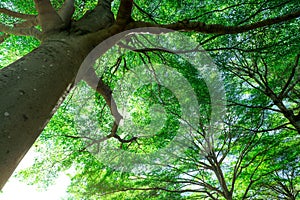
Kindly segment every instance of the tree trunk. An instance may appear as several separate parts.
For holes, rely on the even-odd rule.
[[[78,70],[85,57],[92,48],[84,39],[73,38],[62,33],[58,33],[53,37],[44,42],[36,49],[27,55],[0,71],[0,92],[1,96],[0,101],[0,144],[1,148],[0,155],[0,189],[2,188],[21,160],[33,144],[44,128],[49,120],[63,100],[67,91],[71,89]]]

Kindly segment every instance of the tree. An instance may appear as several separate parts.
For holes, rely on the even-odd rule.
[[[222,65],[225,71],[235,75],[233,81],[237,77],[241,78],[231,85],[242,84],[240,90],[244,89],[244,82],[264,93],[264,98],[253,93],[258,105],[251,105],[250,108],[272,111],[268,116],[283,116],[277,127],[263,125],[263,129],[275,130],[285,128],[299,133],[300,127],[299,123],[300,113],[296,113],[299,109],[297,95],[299,91],[299,80],[296,78],[299,56],[295,56],[295,48],[290,47],[287,61],[296,58],[292,68],[272,67],[274,71],[287,69],[291,72],[289,76],[283,80],[283,88],[271,87],[279,80],[271,77],[271,86],[266,77],[270,70],[269,64],[276,66],[282,66],[274,60],[259,56],[262,50],[272,48],[271,38],[260,43],[259,39],[264,37],[262,30],[269,32],[276,31],[275,26],[283,27],[288,32],[288,28],[296,28],[300,11],[291,9],[294,5],[297,9],[298,2],[253,2],[235,3],[219,2],[223,9],[215,9],[213,4],[197,5],[187,1],[182,6],[180,2],[173,6],[185,8],[180,15],[175,15],[168,19],[164,14],[160,13],[162,19],[156,18],[154,3],[147,7],[141,7],[141,2],[134,2],[130,0],[121,0],[117,12],[113,13],[110,0],[88,1],[96,5],[84,14],[78,2],[67,0],[61,5],[59,1],[36,0],[34,6],[30,1],[28,5],[22,8],[23,3],[13,2],[10,8],[7,3],[2,3],[1,13],[6,16],[11,16],[0,25],[2,41],[7,41],[10,35],[31,36],[40,41],[35,50],[1,70],[0,76],[1,84],[0,88],[1,94],[5,94],[1,99],[0,119],[1,137],[0,171],[1,177],[0,186],[3,186],[22,158],[40,134],[67,94],[73,88],[75,79],[82,62],[91,50],[99,43],[112,36],[127,30],[144,27],[157,27],[194,33],[201,33],[198,39],[202,40],[201,45],[207,44],[212,50],[241,50],[241,56],[237,55],[233,56],[236,52],[225,52],[223,56],[213,55],[221,63],[231,61],[229,66]],[[97,85],[97,92],[103,97],[116,121],[118,121],[118,115],[112,106],[114,101],[111,95],[112,85],[108,85],[109,77],[104,77]],[[115,123],[108,138],[116,138],[122,143],[132,143],[136,138],[122,138],[115,132],[117,127]],[[296,35],[289,39],[288,43],[284,43],[284,38],[279,37],[273,44],[277,46],[281,43],[287,46],[298,40],[300,36]],[[89,75],[83,78],[89,84],[93,84],[94,70],[90,70]],[[187,13],[189,5],[204,13],[199,16],[193,12]],[[246,49],[240,42],[244,37],[253,45]],[[229,45],[225,48],[219,47],[222,41],[233,42],[240,45]],[[232,103],[238,106],[248,106],[233,98]],[[225,198],[230,199],[233,193],[224,187],[226,192]],[[244,116],[245,120],[250,120],[256,113],[254,112]],[[238,11],[237,18],[232,20],[229,15]],[[257,9],[253,11],[244,5],[253,5]],[[243,12],[250,12],[251,16],[244,16]],[[222,38],[214,44],[208,42]],[[164,6],[172,6],[167,0]],[[254,52],[243,57],[245,52]],[[224,18],[218,13],[226,13]],[[211,13],[215,18],[208,18]],[[255,127],[258,133],[260,127]],[[154,16],[150,13],[152,8]],[[249,33],[249,38],[244,33]],[[275,35],[270,33],[269,37]],[[266,97],[268,101],[264,101]]]

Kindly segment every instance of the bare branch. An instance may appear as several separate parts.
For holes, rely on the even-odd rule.
[[[42,38],[41,37],[41,32],[37,29],[33,27],[29,28],[23,28],[11,27],[0,23],[0,31],[6,33],[15,35],[24,36],[32,36],[38,39]]]
[[[269,19],[264,20],[250,24],[241,26],[225,26],[221,24],[206,24],[203,22],[189,22],[189,21],[173,23],[171,24],[161,25],[144,22],[139,21],[135,22],[131,22],[127,27],[127,29],[139,28],[144,27],[157,27],[170,29],[174,30],[193,31],[204,33],[223,34],[234,34],[241,33],[260,28],[284,22],[300,17],[300,10],[297,11],[292,13],[277,17]],[[162,33],[165,30],[161,30]]]
[[[13,11],[10,10],[5,8],[0,8],[0,13],[1,13],[5,14],[9,16],[23,19],[30,20],[34,19],[36,17],[35,15],[27,14],[20,13]]]
[[[63,21],[51,5],[50,0],[34,0],[36,7],[37,10],[39,14],[38,16],[39,22],[42,28],[43,32],[47,32],[53,30],[57,30],[63,27],[64,25]]]
[[[65,23],[65,24],[69,24],[73,14],[75,10],[74,1],[75,0],[65,0],[64,4],[63,5],[59,11],[58,10],[58,14]]]

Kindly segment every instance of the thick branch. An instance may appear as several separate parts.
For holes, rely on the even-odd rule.
[[[26,28],[26,27],[28,28],[38,25],[38,18],[37,16],[33,19],[32,19],[22,22],[23,23],[14,24],[14,27],[21,28]]]
[[[250,24],[241,26],[227,26],[220,24],[206,24],[203,22],[179,22],[170,24],[162,25],[155,24],[144,22],[139,21],[135,22],[131,22],[127,27],[127,29],[139,28],[144,27],[157,27],[170,29],[174,30],[193,31],[205,33],[222,34],[234,34],[246,32],[252,30],[259,28],[276,24],[294,19],[300,17],[300,10],[298,10],[298,11],[278,17],[264,20]]]
[[[109,5],[115,0],[98,0],[97,6],[98,5],[105,3],[103,4],[109,4]]]
[[[69,24],[71,20],[73,14],[75,10],[74,1],[75,0],[65,0],[64,4],[63,5],[59,11],[58,10],[58,14],[64,22],[65,24]]]
[[[63,27],[64,25],[63,21],[51,5],[50,0],[34,0],[36,7],[37,10],[39,14],[38,17],[40,26],[41,25],[43,32],[49,32],[47,31],[57,30]]]
[[[127,25],[128,22],[130,22],[131,18],[132,9],[133,5],[133,0],[121,0],[121,2],[118,12],[116,22],[118,25],[122,25],[123,26]]]
[[[29,28],[23,28],[11,27],[0,23],[0,31],[6,33],[15,35],[24,36],[32,36],[38,39],[40,39],[41,33],[39,30],[33,27]]]
[[[12,17],[20,18],[22,19],[31,20],[35,18],[37,16],[33,15],[20,13],[13,11],[10,10],[5,8],[0,8],[0,13],[2,13],[8,15]]]
[[[122,116],[119,112],[117,108],[117,106],[113,97],[112,96],[112,90],[99,78],[97,76],[94,69],[93,68],[89,68],[86,73],[86,74],[83,78],[87,84],[93,88],[105,99],[106,103],[110,109],[111,113],[113,116],[115,120],[111,131],[111,134],[106,137],[110,138],[113,137],[117,139],[119,142],[124,143],[130,143],[137,140],[137,137],[133,137],[129,139],[122,139],[117,133],[118,128],[120,121],[123,117]]]
[[[111,10],[111,0],[103,0],[102,2],[95,7],[93,11],[88,11],[80,20],[74,23],[73,28],[77,32],[80,34],[88,33],[92,33],[109,27],[114,24],[114,15]]]
[[[295,127],[299,134],[300,134],[300,119],[299,122],[292,110],[290,110],[286,107],[281,99],[268,87],[267,86],[265,93],[274,103],[279,109],[284,116],[288,119],[291,124]]]
[[[86,74],[83,78],[86,82],[86,83],[97,91],[105,100],[107,105],[109,106],[111,113],[115,119],[115,121],[116,121],[118,125],[119,123],[122,118],[122,117],[118,110],[114,99],[112,96],[112,90],[104,83],[102,79],[97,76],[93,68],[91,68],[87,70]]]

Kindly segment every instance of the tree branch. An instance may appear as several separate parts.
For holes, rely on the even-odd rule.
[[[243,64],[235,68],[234,65],[238,65],[236,63],[232,62],[231,68],[227,67],[226,66],[227,69],[238,77],[243,80],[253,88],[259,91],[263,94],[267,96],[273,103],[275,105],[279,108],[275,110],[274,110],[284,115],[284,116],[296,130],[299,134],[300,132],[300,120],[298,120],[297,115],[294,114],[292,109],[289,109],[287,105],[285,105],[282,98],[286,95],[282,94],[277,95],[275,91],[272,89],[268,83],[268,81],[258,70],[257,64],[255,61],[252,65],[253,69],[252,70],[249,63]],[[245,76],[248,77],[255,82],[258,86],[256,86],[250,80],[245,78]],[[298,65],[298,60],[297,55],[296,59],[294,68]],[[267,63],[262,63],[266,66],[264,67],[267,68]],[[295,87],[293,83],[292,85],[288,87]],[[297,79],[295,83],[297,84]],[[263,58],[262,61],[263,62]]]
[[[124,143],[130,143],[137,140],[137,137],[133,137],[129,139],[122,139],[117,133],[118,128],[120,121],[123,117],[122,116],[119,112],[117,108],[117,106],[113,97],[112,96],[112,90],[103,82],[101,78],[98,78],[93,67],[92,69],[92,67],[87,70],[86,74],[83,78],[84,81],[91,87],[95,89],[105,100],[107,105],[110,109],[111,113],[113,116],[115,120],[113,126],[111,130],[111,134],[107,135],[108,138],[112,137],[116,138],[119,142]],[[96,85],[96,89],[95,88]]]
[[[21,19],[30,20],[34,19],[37,16],[33,15],[20,13],[13,11],[10,10],[5,8],[0,8],[0,13],[2,13],[12,17],[21,18]]]
[[[295,59],[295,63],[292,69],[289,77],[287,81],[279,95],[280,100],[281,99],[285,98],[288,94],[288,92],[294,88],[295,84],[291,84],[292,80],[293,80],[296,73],[296,68],[298,67],[300,56],[300,54],[298,54]]]
[[[58,10],[58,14],[62,20],[63,20],[65,24],[69,24],[71,20],[73,14],[75,10],[74,1],[75,0],[65,0],[64,4],[63,5],[59,11]]]
[[[111,113],[115,119],[118,124],[122,118],[123,118],[120,113],[119,113],[114,99],[112,96],[112,91],[103,81],[103,80],[96,75],[95,71],[92,67],[87,70],[86,74],[83,78],[86,83],[97,91],[105,100],[107,105],[109,106]]]
[[[57,30],[63,27],[64,25],[63,21],[62,20],[58,14],[52,6],[50,2],[50,0],[34,0],[36,7],[37,10],[39,14],[38,16],[39,24],[41,25],[43,32],[48,32],[53,30]]]
[[[175,30],[190,31],[194,31],[203,33],[216,34],[234,34],[241,33],[260,28],[276,24],[294,19],[300,17],[300,10],[297,11],[292,13],[277,17],[269,19],[264,20],[250,24],[241,26],[225,26],[221,24],[206,24],[203,22],[188,22],[190,21],[183,22],[179,22],[170,24],[162,25],[154,24],[146,22],[136,21],[138,22],[131,22],[127,27],[127,29],[130,29],[146,27],[157,27],[170,29]],[[165,30],[161,30],[162,33]]]
[[[153,190],[158,191],[158,190],[174,193],[179,193],[196,192],[203,192],[199,189],[183,189],[179,190],[173,189],[169,189],[162,187],[150,187],[140,188],[136,187],[138,188],[134,188],[126,187],[128,188],[123,188],[115,190],[115,191],[103,194],[102,195],[102,196],[107,195],[111,193],[121,192],[130,191],[146,191]]]
[[[0,31],[5,33],[10,34],[22,36],[32,36],[38,39],[42,38],[41,37],[41,32],[37,29],[33,27],[29,28],[25,28],[11,27],[0,23]]]
[[[119,25],[124,26],[128,24],[126,23],[129,23],[131,19],[131,16],[133,4],[133,0],[121,0],[121,3],[118,12],[116,22]]]
[[[102,3],[110,4],[115,0],[98,0],[98,1],[97,5],[104,4]]]
[[[78,34],[92,33],[109,27],[114,24],[115,18],[114,20],[114,15],[111,10],[111,0],[102,0],[92,11],[88,11],[81,19],[73,24],[73,29],[75,29],[75,32],[78,32]]]
[[[14,23],[14,27],[21,28],[28,28],[33,27],[37,25],[38,25],[38,16],[37,16],[33,19],[27,20],[23,22],[15,24]]]
[[[133,3],[136,8],[142,13],[144,14],[152,21],[156,24],[158,24],[155,19],[154,19],[150,13],[148,13],[142,9],[139,5],[134,2],[135,3]]]

